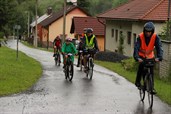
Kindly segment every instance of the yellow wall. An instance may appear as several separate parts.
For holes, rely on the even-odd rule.
[[[63,17],[59,19],[52,23],[49,27],[49,41],[52,42],[53,42],[54,38],[58,35],[63,35]],[[74,34],[70,34],[70,30],[72,21],[72,19],[74,16],[87,17],[87,15],[83,13],[83,12],[78,9],[76,9],[70,12],[70,13],[66,15],[66,30],[65,32],[68,38],[69,37],[74,38]]]
[[[96,36],[97,42],[98,42],[98,46],[100,51],[104,51],[104,36]]]

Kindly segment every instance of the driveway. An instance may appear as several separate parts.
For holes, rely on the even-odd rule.
[[[52,58],[53,53],[39,50],[30,48],[23,45],[23,44],[19,43],[19,50],[25,53],[29,56],[35,59],[40,62],[43,68],[43,75],[38,81],[31,89],[26,92],[0,98],[0,114],[9,114],[7,113],[14,114],[171,114],[171,107],[161,101],[158,97],[154,97],[154,103],[153,110],[148,110],[148,103],[146,98],[144,103],[140,102],[139,92],[135,86],[122,77],[115,73],[100,66],[96,65],[95,66],[93,78],[92,80],[88,80],[85,75],[85,73],[80,71],[78,67],[74,67],[74,76],[72,82],[66,81],[64,75],[62,65],[59,67],[55,65],[53,57]],[[8,46],[13,49],[16,49],[16,40],[8,40]],[[20,54],[19,57],[20,60]]]

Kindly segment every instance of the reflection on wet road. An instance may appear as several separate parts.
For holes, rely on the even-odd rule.
[[[80,68],[74,67],[74,77],[72,82],[67,81],[65,80],[62,66],[55,66],[53,58],[51,52],[47,52],[28,48],[19,43],[19,49],[28,55],[32,57],[42,63],[43,69],[43,75],[35,85],[29,90],[23,93],[18,94],[0,98],[0,113],[4,114],[8,113],[15,114],[41,114],[39,113],[48,114],[62,114],[60,113],[67,114],[65,113],[72,114],[105,114],[103,113],[112,114],[170,114],[171,110],[171,107],[164,103],[156,97],[154,97],[154,105],[153,110],[148,110],[148,103],[146,98],[144,103],[140,102],[139,92],[134,85],[123,78],[117,74],[95,64],[95,70],[94,75],[92,81],[88,80],[83,72],[79,71]],[[16,48],[16,44],[13,40],[8,43],[11,48]]]

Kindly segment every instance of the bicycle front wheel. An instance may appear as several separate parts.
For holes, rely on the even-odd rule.
[[[91,81],[93,74],[93,66],[94,68],[93,60],[91,59],[89,59],[88,64],[88,69],[87,76]]]
[[[69,70],[68,77],[69,81],[72,81],[74,72],[74,68],[72,62],[68,67],[68,72]]]
[[[150,74],[147,79],[147,86],[146,84],[147,88],[148,96],[149,107],[152,108],[153,104],[153,92],[152,94],[153,86],[152,79],[152,75]]]
[[[143,103],[145,96],[145,91],[142,87],[139,91],[140,97],[140,99]]]

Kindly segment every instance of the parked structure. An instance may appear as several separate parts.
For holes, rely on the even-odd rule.
[[[105,49],[109,51],[116,51],[118,50],[119,42],[120,35],[123,34],[125,38],[124,41],[124,55],[131,56],[133,55],[133,49],[136,38],[139,33],[143,31],[143,25],[148,21],[153,21],[153,22],[155,26],[155,32],[158,33],[161,31],[163,26],[168,19],[171,14],[171,10],[169,15],[168,13],[168,5],[170,8],[171,6],[171,5],[169,6],[169,1],[167,0],[131,0],[131,1],[116,8],[112,9],[97,16],[99,18],[105,19],[106,21],[106,34],[105,41],[106,39],[105,45]],[[162,41],[163,43],[164,57],[162,62],[160,62],[159,67],[159,73],[160,77],[165,77],[170,75],[171,63],[171,59],[169,59],[171,55],[171,45],[170,41]]]
[[[46,47],[52,46],[52,43],[54,39],[57,35],[63,36],[63,15],[64,10],[62,8],[60,11],[53,13],[52,14],[52,15],[47,18],[40,23],[40,24],[42,27],[42,45],[44,46],[48,46]],[[67,6],[66,9],[66,32],[65,36],[69,37],[74,38],[74,34],[72,34],[70,33],[70,29],[72,21],[72,18],[75,16],[84,17],[91,16],[88,13],[79,7],[78,6],[70,5],[72,6]]]
[[[155,25],[155,32],[158,33],[161,31],[164,24],[167,20],[168,16],[168,0],[132,0],[127,3],[115,8],[101,14],[96,17],[104,19],[106,20],[106,33],[105,41],[106,39],[105,45],[105,49],[109,51],[116,51],[118,50],[119,42],[120,35],[123,34],[125,39],[124,40],[124,55],[131,56],[132,56],[133,51],[134,43],[136,40],[137,35],[143,30],[143,25],[148,21],[153,21]]]
[[[52,14],[52,9],[50,6],[47,10],[47,12],[43,15],[37,18],[37,29],[38,27],[37,31],[38,29],[37,34],[38,42],[41,43],[42,39],[42,27],[39,23],[46,19],[47,18]],[[31,34],[28,40],[33,40],[34,39],[36,34],[35,35],[36,22],[34,21],[30,24],[31,30]]]

